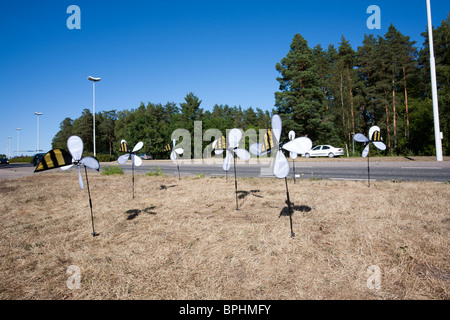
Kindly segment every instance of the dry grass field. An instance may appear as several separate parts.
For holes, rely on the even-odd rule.
[[[313,180],[289,180],[290,196],[295,208],[293,216],[294,239],[290,237],[289,217],[285,215],[285,180],[238,178],[239,210],[235,209],[234,179],[199,177],[136,176],[135,200],[132,199],[131,175],[106,176],[90,171],[89,179],[97,237],[91,236],[92,228],[87,190],[80,190],[76,171],[63,173],[55,170],[23,178],[4,180],[0,186],[0,299],[112,299],[265,300],[354,299],[445,300],[450,298],[450,185],[443,183],[374,182],[368,187],[366,182]],[[69,282],[76,275],[67,273],[69,266],[78,266],[81,283]],[[369,270],[380,270],[379,282],[371,282],[374,275]]]

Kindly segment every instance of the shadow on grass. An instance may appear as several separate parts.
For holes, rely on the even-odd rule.
[[[303,205],[297,206],[299,205],[293,205],[292,203],[291,208],[293,214],[295,211],[302,212],[309,212],[312,210],[311,207]],[[284,216],[289,216],[289,212],[288,205],[281,210],[279,217]]]
[[[136,218],[137,216],[143,212],[145,213],[154,215],[158,213],[155,212],[151,210],[155,209],[155,206],[150,206],[152,207],[148,207],[142,210],[138,209],[131,209],[125,212],[129,216],[125,219],[128,220],[132,220]]]
[[[263,198],[263,196],[257,194],[255,194],[260,192],[260,190],[252,190],[248,191],[237,191],[238,195],[238,199],[243,199],[249,195],[250,194],[254,196],[259,198]]]

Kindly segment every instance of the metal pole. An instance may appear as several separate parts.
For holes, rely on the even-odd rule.
[[[434,53],[433,34],[433,30],[431,15],[431,9],[430,0],[427,0],[427,6],[428,28],[429,41],[430,59],[430,65],[431,79],[432,93],[433,107],[434,125],[435,137],[436,155],[437,161],[443,161],[441,136],[439,120],[438,101],[437,89],[436,70]]]
[[[295,237],[295,233],[293,231],[293,226],[292,217],[293,211],[291,207],[291,205],[288,188],[287,178],[285,177],[286,192],[288,208],[288,212],[290,220],[291,236],[292,238]]]
[[[238,207],[238,200],[237,185],[236,168],[236,158],[233,153],[234,164],[234,168],[235,184],[235,188],[236,204],[236,210],[240,209]]]
[[[19,142],[20,138],[19,136],[19,133],[21,129],[22,128],[16,128],[17,132],[17,157],[19,157],[19,149],[20,151],[19,144],[20,146]]]
[[[96,147],[95,130],[95,82],[93,82],[93,140],[94,154],[94,158],[96,155]]]
[[[38,154],[39,150],[39,115],[37,115],[37,151],[36,151]]]
[[[37,117],[37,148],[36,152],[39,152],[40,151],[39,144],[39,116],[43,114],[43,113],[38,112],[34,112],[34,113]]]
[[[12,158],[11,157],[11,141],[9,141],[13,138],[10,136],[6,137],[8,138],[8,159]]]

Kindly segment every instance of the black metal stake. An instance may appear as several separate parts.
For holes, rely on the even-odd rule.
[[[370,150],[369,150],[367,158],[368,158],[368,187],[370,187],[370,167],[369,162],[370,154]]]
[[[134,160],[132,156],[132,197],[134,200]]]
[[[180,179],[181,181],[180,172],[178,161],[178,157],[177,160],[177,168],[179,177],[179,181]]]
[[[291,237],[295,237],[295,233],[293,231],[292,212],[291,203],[290,201],[288,188],[287,177],[285,177],[286,191],[287,199],[288,209],[290,220],[291,233]]]
[[[294,180],[294,185],[296,183],[296,179],[295,168],[295,161],[296,160],[292,159],[293,164],[293,168]]]
[[[236,158],[233,154],[234,163],[234,167],[235,183],[235,187],[236,203],[236,210],[240,210],[238,208],[238,197],[237,186],[236,169]]]
[[[88,180],[87,169],[85,165],[85,169],[86,181],[88,191],[89,199],[90,208],[91,216],[92,228],[93,230],[92,234],[94,237],[99,235],[99,234],[95,232],[94,223],[92,207],[92,203],[91,199],[89,185]]]

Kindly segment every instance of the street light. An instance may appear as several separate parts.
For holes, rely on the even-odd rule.
[[[438,101],[437,91],[436,70],[434,52],[433,36],[432,25],[430,0],[427,0],[427,7],[428,29],[430,57],[431,86],[432,90],[433,109],[434,123],[435,139],[436,153],[437,161],[443,161],[442,148],[442,138],[440,130],[439,120]]]
[[[19,149],[20,151],[19,146],[19,133],[21,129],[22,128],[16,128],[17,132],[17,157],[19,157]]]
[[[13,138],[10,136],[6,137],[8,138],[8,158],[11,158],[11,145],[10,140]]]
[[[38,153],[40,151],[39,146],[39,116],[42,115],[43,115],[43,113],[35,112],[34,113],[37,117],[37,148],[36,152]]]
[[[94,158],[96,155],[96,151],[95,126],[95,82],[97,82],[101,80],[101,78],[97,78],[90,76],[87,79],[93,82],[93,140],[94,154]]]

